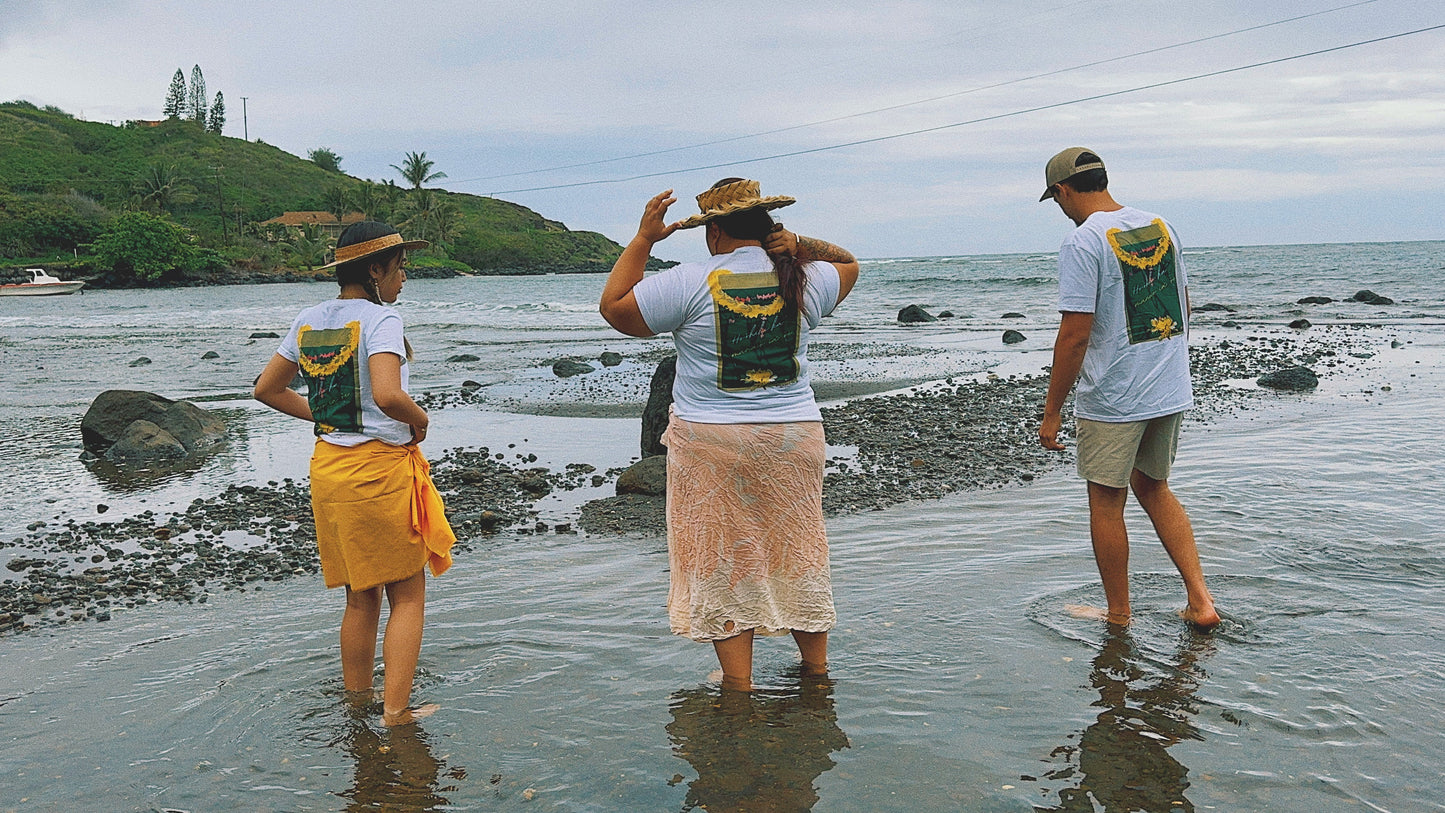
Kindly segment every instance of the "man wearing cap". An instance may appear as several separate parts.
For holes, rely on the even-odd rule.
[[[1205,582],[1189,518],[1167,484],[1184,411],[1193,406],[1187,339],[1188,303],[1185,271],[1175,232],[1161,217],[1116,203],[1108,191],[1105,164],[1092,150],[1076,147],[1059,152],[1046,165],[1046,188],[1040,200],[1053,199],[1078,228],[1062,244],[1059,254],[1061,319],[1039,437],[1044,449],[1064,450],[1059,438],[1064,402],[1077,382],[1075,405],[1078,473],[1087,481],[1092,542],[1108,605],[1104,618],[1112,624],[1128,624],[1131,615],[1128,578],[1129,546],[1123,511],[1131,487],[1184,581],[1189,603],[1180,616],[1200,628],[1213,628],[1220,620]]]

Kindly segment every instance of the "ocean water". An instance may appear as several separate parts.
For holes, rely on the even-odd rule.
[[[264,593],[219,593],[206,605],[147,604],[100,623],[69,624],[0,638],[0,810],[682,810],[1445,811],[1445,659],[1438,644],[1445,625],[1445,455],[1432,429],[1445,389],[1445,299],[1439,292],[1445,243],[1189,249],[1193,301],[1233,308],[1196,315],[1196,342],[1248,336],[1298,342],[1287,322],[1305,316],[1318,332],[1344,331],[1371,356],[1309,395],[1271,395],[1187,429],[1173,485],[1192,515],[1210,584],[1228,620],[1214,636],[1189,633],[1174,615],[1183,593],[1144,516],[1130,507],[1137,620],[1123,637],[1067,614],[1064,604],[1100,602],[1081,485],[1066,468],[1027,484],[829,519],[840,624],[833,636],[831,683],[802,685],[789,643],[760,641],[754,698],[721,697],[711,682],[712,650],[667,633],[665,543],[652,539],[502,534],[483,540],[431,586],[417,697],[444,709],[409,732],[386,732],[344,711],[335,641],[341,601],[309,576],[266,585]],[[305,475],[308,429],[250,404],[242,395],[276,345],[251,333],[284,330],[297,309],[331,293],[324,285],[273,285],[0,301],[0,426],[8,448],[0,485],[0,562],[33,521],[87,520],[178,508],[234,484]],[[450,390],[468,378],[483,384],[483,402],[437,411],[428,450],[481,445],[539,456],[539,465],[621,465],[637,455],[637,412],[661,341],[616,337],[594,315],[600,275],[410,281],[400,306],[418,353],[413,390]],[[819,389],[884,390],[948,376],[1035,371],[1046,363],[1056,318],[1050,254],[865,261],[859,289],[815,335]],[[81,465],[78,422],[91,398],[106,388],[145,389],[220,409],[234,430],[228,446],[191,471],[126,480]],[[624,353],[624,365],[561,381],[549,372],[554,358],[594,358],[605,349]],[[957,316],[922,326],[897,326],[897,309],[913,303]],[[1296,305],[1301,296],[1346,298],[1366,287],[1398,303]],[[539,505],[545,519],[565,519],[601,487]],[[1003,328],[1022,330],[1025,343],[1002,346]]]

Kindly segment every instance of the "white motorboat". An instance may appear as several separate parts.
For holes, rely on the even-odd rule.
[[[48,274],[41,268],[26,269],[31,276],[29,281],[21,283],[0,285],[0,296],[29,296],[74,294],[86,284],[82,281],[64,281]]]

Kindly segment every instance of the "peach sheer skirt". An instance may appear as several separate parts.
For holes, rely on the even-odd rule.
[[[832,598],[828,545],[821,504],[825,448],[822,422],[759,424],[705,424],[685,421],[673,415],[662,440],[668,447],[667,478],[667,522],[670,572],[669,619],[672,632],[700,641],[722,640],[750,629],[761,635],[778,635],[794,630],[817,633],[831,629],[837,619]]]

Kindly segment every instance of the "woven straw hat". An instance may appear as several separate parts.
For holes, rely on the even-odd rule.
[[[771,210],[787,206],[796,202],[795,198],[788,196],[777,196],[761,197],[758,181],[745,179],[709,189],[698,195],[697,200],[701,213],[684,219],[678,223],[678,229],[687,229],[702,225],[718,217],[756,208]]]
[[[405,240],[396,232],[370,240],[346,246],[338,246],[335,250],[333,261],[324,266],[320,266],[317,270],[333,267],[345,263],[361,260],[397,247],[407,251],[427,248],[431,244],[424,240]]]

